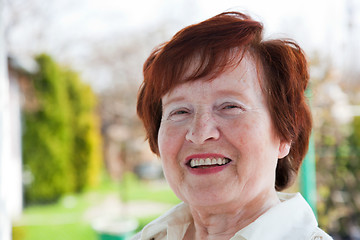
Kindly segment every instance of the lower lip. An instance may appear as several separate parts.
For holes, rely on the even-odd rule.
[[[189,166],[188,166],[190,173],[197,175],[212,174],[217,173],[225,169],[229,164],[225,164],[225,165],[211,167],[205,168],[192,168]]]

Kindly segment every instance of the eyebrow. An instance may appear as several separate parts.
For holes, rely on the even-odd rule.
[[[240,93],[242,92],[231,90],[219,90],[218,89],[217,94],[225,96],[233,96],[244,97],[244,94]]]
[[[164,104],[164,103],[162,104],[163,106],[164,107],[169,105],[173,103],[174,102],[184,101],[185,99],[185,97],[183,96],[178,96],[173,98],[172,99],[171,97],[169,101]]]
[[[225,90],[220,90],[216,91],[216,95],[223,97],[227,97],[226,96],[230,97],[234,97],[238,98],[239,97],[242,99],[248,100],[248,97],[244,94],[240,93],[242,92],[231,90],[227,90],[223,89]],[[186,99],[186,97],[182,96],[175,96],[177,97],[169,98],[171,99],[164,104],[163,102],[163,107],[170,105],[175,102],[185,101]]]

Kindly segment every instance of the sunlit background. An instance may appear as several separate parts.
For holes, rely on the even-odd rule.
[[[336,239],[360,239],[360,12],[360,0],[224,0],[220,1],[206,0],[50,0],[1,0],[0,80],[0,240],[82,239],[91,240],[125,239],[175,204],[179,202],[167,185],[163,177],[159,159],[151,153],[144,138],[144,131],[135,111],[137,90],[142,80],[142,64],[155,46],[170,39],[172,35],[185,26],[204,20],[224,11],[242,11],[264,23],[266,38],[294,38],[304,49],[310,63],[311,83],[309,97],[313,112],[314,124],[313,135],[316,165],[316,208],[319,225]],[[299,191],[298,183],[289,191]]]

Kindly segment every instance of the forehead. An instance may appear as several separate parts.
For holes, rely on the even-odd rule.
[[[253,57],[249,54],[245,54],[240,63],[235,66],[228,67],[226,71],[221,74],[213,79],[209,79],[208,77],[202,78],[189,82],[181,83],[173,89],[163,96],[162,100],[166,102],[169,98],[173,98],[178,97],[184,95],[199,94],[203,94],[215,92],[224,94],[232,92],[244,95],[248,95],[252,93],[256,95],[262,95],[261,85],[260,87],[262,76],[262,71],[259,70],[255,61]],[[187,70],[188,74],[192,74],[191,72],[195,67],[191,67]]]

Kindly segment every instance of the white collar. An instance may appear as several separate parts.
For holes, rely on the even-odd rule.
[[[277,193],[281,203],[270,209],[253,222],[236,233],[230,240],[256,240],[263,239],[272,240],[287,239],[298,240],[309,239],[312,234],[317,227],[317,222],[311,208],[310,207],[300,193],[293,194],[285,193]],[[158,239],[182,239],[187,230],[188,227],[193,220],[192,219],[188,205],[182,202],[157,219],[145,226],[142,232],[143,239],[149,239],[153,238]]]
[[[142,236],[147,236],[143,239],[148,239],[153,237],[156,239],[179,239],[179,236],[184,236],[185,232],[186,232],[188,227],[192,221],[192,217],[188,205],[184,203],[181,203],[171,209],[163,215],[153,221],[143,228],[142,232]]]
[[[230,240],[247,239],[245,240],[265,239],[269,240],[288,239],[296,240],[297,239],[309,239],[318,225],[312,210],[300,193],[293,194],[285,193],[278,193],[278,196],[281,201],[281,203],[275,206],[262,215],[252,223],[235,234],[235,236]]]

